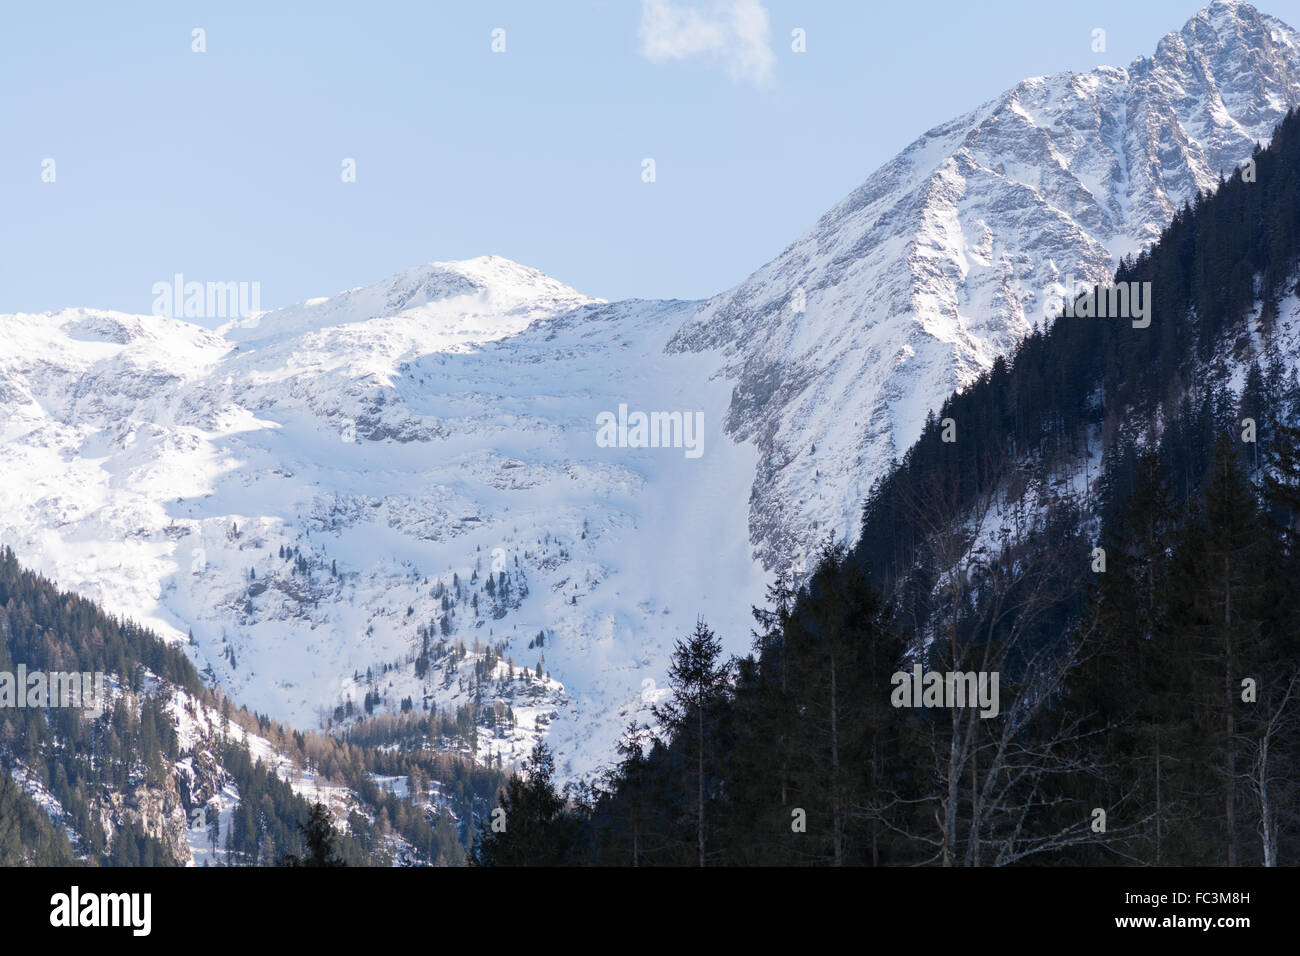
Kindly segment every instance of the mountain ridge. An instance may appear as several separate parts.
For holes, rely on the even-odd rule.
[[[1300,97],[1300,33],[1243,2],[1217,2],[1162,39],[1154,57],[1135,60],[1130,70],[1111,67],[1028,79],[975,109],[922,135],[818,220],[810,230],[739,286],[709,300],[669,344],[676,351],[721,350],[726,360],[714,373],[735,383],[726,432],[758,444],[763,463],[753,489],[751,536],[758,558],[770,569],[789,555],[808,554],[829,529],[852,538],[858,507],[885,466],[918,438],[926,413],[951,391],[964,386],[1048,315],[1053,292],[1072,281],[1106,281],[1121,258],[1153,241],[1178,208],[1242,162]],[[813,505],[796,507],[813,470],[822,480]],[[841,427],[847,417],[866,435]]]

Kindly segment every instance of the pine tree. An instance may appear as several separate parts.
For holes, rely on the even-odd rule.
[[[730,666],[720,661],[722,650],[721,642],[701,619],[692,634],[685,640],[676,642],[669,668],[670,698],[662,705],[656,705],[652,711],[665,730],[684,745],[691,756],[693,783],[693,804],[696,823],[696,845],[698,866],[706,865],[706,795],[708,776],[714,762],[710,746],[710,733],[716,721],[719,708],[726,702]]]
[[[307,848],[307,855],[303,857],[288,854],[280,856],[276,866],[289,867],[341,867],[346,864],[336,856],[335,850],[338,834],[328,809],[321,803],[317,802],[312,807],[306,823],[298,825]]]
[[[1103,536],[1105,570],[1093,572],[1093,592],[1087,619],[1097,636],[1068,692],[1072,709],[1086,717],[1095,764],[1110,769],[1097,780],[1079,780],[1077,786],[1105,807],[1126,806],[1125,820],[1150,820],[1124,841],[1128,857],[1159,865],[1166,861],[1166,831],[1178,818],[1177,777],[1170,777],[1170,755],[1196,734],[1185,706],[1186,654],[1169,623],[1171,561],[1180,528],[1169,488],[1163,479],[1161,456],[1149,449],[1137,459],[1132,491],[1123,500],[1110,500],[1111,519]],[[1088,860],[1103,863],[1114,858],[1104,851]]]
[[[1210,858],[1230,866],[1238,865],[1242,823],[1239,815],[1238,744],[1239,681],[1257,655],[1263,631],[1265,567],[1269,561],[1270,540],[1261,523],[1253,491],[1244,478],[1233,439],[1224,435],[1216,445],[1210,477],[1204,492],[1204,516],[1190,525],[1180,548],[1180,561],[1171,577],[1177,624],[1191,639],[1183,653],[1197,665],[1189,678],[1189,693],[1199,702],[1203,719],[1203,739],[1218,773],[1203,778],[1199,799],[1219,806],[1219,852]]]
[[[540,741],[533,748],[521,774],[513,774],[499,795],[498,804],[481,825],[468,862],[473,866],[553,866],[568,863],[576,850],[573,838],[576,831],[565,815],[565,801],[556,790],[554,758],[548,746]]]

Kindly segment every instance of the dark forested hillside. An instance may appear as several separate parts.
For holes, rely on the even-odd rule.
[[[1120,264],[1114,283],[1150,283],[1149,322],[1063,315],[947,402],[865,504],[861,539],[850,549],[830,541],[806,581],[777,580],[757,616],[753,654],[727,662],[703,622],[674,655],[672,705],[657,714],[656,733],[633,724],[620,745],[620,762],[596,785],[554,794],[544,747],[504,798],[508,830],[483,829],[474,856],[479,864],[711,865],[716,864],[901,865],[1140,864],[1276,865],[1300,863],[1300,588],[1300,444],[1296,282],[1300,257],[1300,117],[1292,112],[1250,163],[1178,213],[1153,248]],[[941,676],[932,700],[910,683],[930,671]],[[979,703],[954,695],[965,674]]]
[[[108,616],[92,602],[59,590],[53,583],[21,567],[11,549],[0,550],[0,673],[68,671],[106,673],[109,700],[103,711],[67,706],[0,706],[0,864],[170,865],[190,860],[186,830],[197,829],[220,863],[263,866],[304,853],[302,824],[311,817],[312,805],[248,743],[250,733],[268,742],[279,757],[351,793],[350,810],[335,847],[336,856],[346,864],[390,863],[396,856],[414,862],[460,864],[471,836],[471,815],[485,810],[502,777],[470,760],[423,744],[447,717],[430,713],[397,727],[357,727],[367,746],[289,730],[266,718],[232,706],[229,700],[205,688],[182,650],[165,644],[145,628]],[[374,776],[404,777],[412,783],[409,800],[379,787]],[[183,718],[199,729],[197,742],[182,747],[178,724]],[[224,816],[218,796],[230,801]]]

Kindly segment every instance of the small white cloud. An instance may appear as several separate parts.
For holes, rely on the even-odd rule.
[[[760,0],[715,0],[707,9],[674,0],[644,0],[639,31],[642,55],[656,63],[702,56],[719,59],[734,80],[764,87],[771,82],[775,58],[770,43],[770,25],[768,13]]]

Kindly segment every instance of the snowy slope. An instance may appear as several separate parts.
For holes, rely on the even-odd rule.
[[[533,695],[492,684],[486,697],[511,704],[516,733],[480,736],[480,752],[515,759],[550,722],[562,768],[586,773],[633,712],[644,717],[664,678],[670,642],[690,629],[698,613],[732,625],[732,643],[747,643],[747,607],[761,595],[761,572],[747,559],[744,490],[754,471],[753,452],[721,437],[726,386],[707,381],[709,357],[667,354],[664,343],[696,306],[688,302],[599,304],[507,259],[424,266],[376,286],[262,315],[211,334],[174,319],[82,311],[0,317],[0,337],[13,344],[0,364],[7,470],[17,479],[0,486],[0,535],[26,563],[177,640],[193,632],[197,665],[243,704],[300,726],[315,727],[337,706],[378,690],[391,710],[404,698],[453,708],[474,696],[472,670],[440,659],[421,680],[414,673],[425,627],[448,645],[504,645],[497,676],[541,665],[552,677]],[[682,448],[604,448],[596,445],[596,415],[632,409],[704,413],[704,455],[690,459]]]

